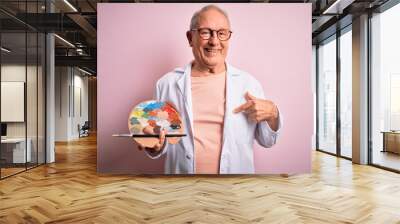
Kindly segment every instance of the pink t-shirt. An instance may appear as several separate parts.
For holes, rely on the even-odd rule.
[[[195,161],[195,173],[202,174],[219,174],[219,165],[222,146],[223,126],[225,107],[225,90],[226,72],[213,75],[197,77],[191,76],[192,103],[194,123],[194,139]]]

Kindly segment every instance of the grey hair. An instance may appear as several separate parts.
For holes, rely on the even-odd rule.
[[[228,22],[228,23],[230,27],[230,23],[228,15],[224,10],[215,5],[208,5],[202,8],[198,11],[194,13],[191,19],[190,26],[190,30],[192,29],[196,29],[197,27],[199,18],[202,13],[207,11],[210,10],[216,10],[225,16]]]

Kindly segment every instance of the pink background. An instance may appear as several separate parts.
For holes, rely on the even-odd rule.
[[[151,160],[142,152],[138,151],[131,139],[110,137],[116,133],[128,133],[128,115],[133,106],[143,100],[151,99],[156,80],[166,73],[177,67],[182,67],[193,59],[185,34],[189,27],[192,14],[206,4],[98,4],[98,151],[97,156],[98,172],[139,174],[146,173],[163,173],[164,159]],[[284,125],[277,144],[273,148],[265,149],[257,145],[255,149],[255,159],[256,173],[302,173],[311,171],[311,142],[313,130],[313,99],[311,81],[311,4],[234,4],[216,4],[227,11],[230,18],[233,32],[227,61],[232,65],[248,72],[258,79],[264,87],[266,97],[277,104],[284,118]]]

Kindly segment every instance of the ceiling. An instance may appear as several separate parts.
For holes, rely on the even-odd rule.
[[[21,51],[21,53],[33,52],[36,47],[35,43],[28,44],[28,49],[24,52],[25,38],[22,38],[27,28],[28,31],[51,32],[55,32],[60,38],[55,38],[56,50],[56,65],[79,66],[95,73],[96,71],[97,7],[97,3],[121,3],[156,2],[160,3],[181,2],[208,2],[212,3],[221,2],[240,2],[269,3],[312,3],[312,28],[313,44],[317,43],[335,33],[337,29],[351,24],[352,17],[373,9],[388,1],[389,0],[340,0],[338,5],[334,0],[269,0],[263,1],[259,0],[245,1],[177,1],[159,0],[160,1],[141,0],[47,0],[47,8],[45,0],[1,0],[0,5],[0,18],[2,34],[2,46],[8,43],[8,48],[12,47],[16,52]],[[61,39],[67,40],[69,44]],[[337,23],[338,19],[342,22]]]

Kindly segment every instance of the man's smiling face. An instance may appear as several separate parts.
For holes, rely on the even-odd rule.
[[[213,31],[213,33],[209,39],[207,40],[202,39],[199,34],[199,31],[190,31],[190,33],[188,36],[189,42],[192,48],[193,53],[196,63],[202,67],[213,68],[224,65],[228,50],[229,46],[229,40],[224,41],[218,40],[217,33]],[[199,15],[198,23],[196,29],[207,28],[214,30],[222,30],[220,29],[230,30],[230,26],[228,21],[226,17],[220,12],[214,9],[211,9],[204,12]]]

